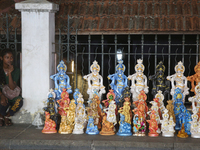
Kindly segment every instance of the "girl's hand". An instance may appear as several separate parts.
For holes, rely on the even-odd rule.
[[[8,74],[11,74],[14,69],[13,65],[9,65],[8,72]]]
[[[2,94],[1,97],[1,104],[2,106],[6,106],[8,103],[8,99],[5,97],[6,96]]]

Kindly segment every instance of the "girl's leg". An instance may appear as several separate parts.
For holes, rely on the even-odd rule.
[[[5,121],[5,125],[9,126],[12,125],[11,119],[8,118],[11,116],[12,116],[17,112],[18,112],[21,107],[22,107],[23,103],[23,99],[21,98],[19,98],[15,101],[10,103],[10,107],[8,112],[7,113],[5,117],[4,115]]]
[[[4,106],[0,104],[0,126],[3,126],[4,124],[4,116],[6,116],[6,112],[10,104],[8,101],[8,104],[5,106]]]

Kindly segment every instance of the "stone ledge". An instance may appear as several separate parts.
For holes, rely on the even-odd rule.
[[[29,1],[25,1],[18,3],[15,4],[15,9],[19,10],[20,11],[36,12],[55,12],[59,10],[59,5],[49,2],[45,0],[27,0]]]
[[[0,150],[7,149],[46,149],[63,150],[61,149],[70,150],[103,150],[107,149],[112,150],[143,150],[187,150],[191,149],[195,150],[199,150],[200,144],[199,139],[195,139],[190,137],[185,139],[178,138],[175,133],[175,136],[171,138],[166,138],[161,136],[157,137],[147,137],[149,136],[141,137],[137,137],[131,136],[127,137],[123,137],[115,135],[111,136],[93,135],[89,135],[85,134],[79,135],[68,134],[66,135],[57,133],[55,134],[42,134],[40,130],[36,129],[36,127],[29,124],[16,124],[9,127],[3,126],[5,127],[0,127]]]

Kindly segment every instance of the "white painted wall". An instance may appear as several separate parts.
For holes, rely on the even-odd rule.
[[[50,75],[54,74],[54,56],[53,52],[55,52],[55,44],[53,44],[55,41],[55,12],[58,11],[58,5],[49,2],[45,0],[29,0],[14,4],[15,8],[21,11],[22,33],[22,96],[24,99],[24,104],[22,109],[24,109],[32,115],[33,114],[44,107],[43,101],[47,100],[47,94],[49,91],[49,89],[53,87],[53,83],[50,78]]]

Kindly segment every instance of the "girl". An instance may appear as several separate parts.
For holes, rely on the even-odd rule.
[[[20,70],[19,69],[14,67],[13,64],[13,54],[11,50],[9,49],[5,49],[1,51],[0,60],[0,100],[0,126],[6,125],[7,126],[13,125],[9,117],[12,116],[22,107],[23,103],[23,98],[20,96],[16,96],[15,98],[11,99],[10,99],[3,94],[2,89],[4,85],[8,85],[8,87],[12,90],[14,90],[16,88],[19,81],[20,74]]]

